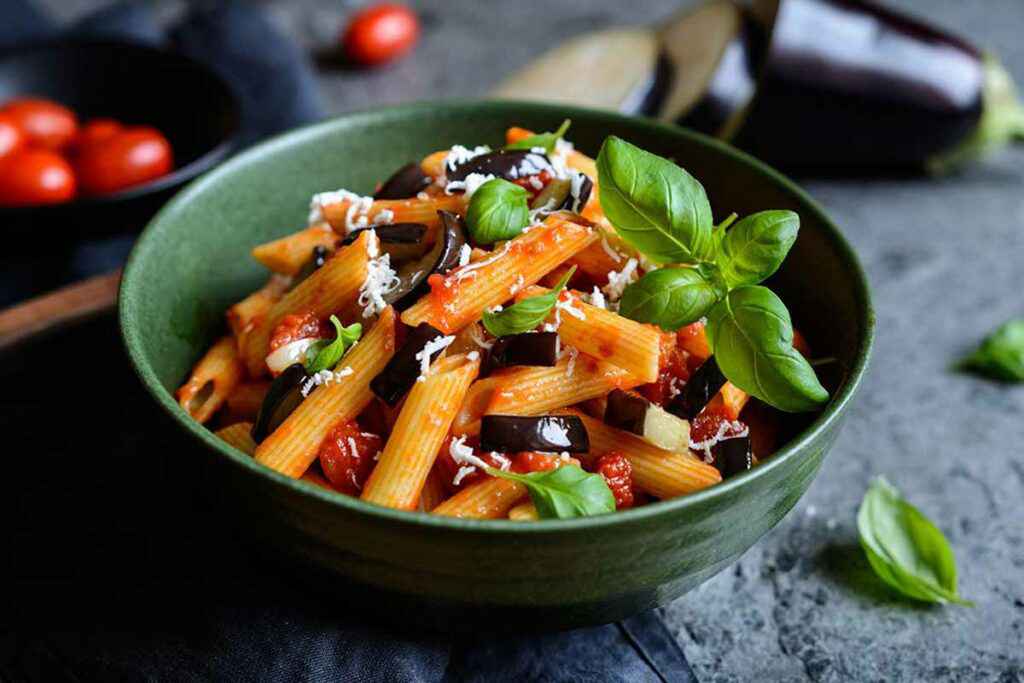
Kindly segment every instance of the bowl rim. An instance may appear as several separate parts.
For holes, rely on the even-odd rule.
[[[585,532],[614,525],[642,522],[650,518],[680,514],[726,496],[797,457],[812,441],[839,421],[864,377],[873,345],[875,319],[867,277],[851,245],[816,201],[783,174],[728,144],[694,131],[652,120],[595,109],[513,100],[449,100],[420,102],[360,110],[280,134],[244,152],[192,182],[163,207],[143,230],[126,263],[119,294],[118,313],[122,341],[138,378],[167,414],[197,440],[225,457],[231,463],[296,494],[311,497],[349,513],[365,514],[379,522],[409,525],[410,529],[481,532],[521,535],[556,534],[574,531]],[[680,136],[701,145],[708,146],[737,163],[746,164],[802,202],[822,225],[826,236],[852,269],[854,294],[860,313],[862,328],[855,357],[845,381],[813,421],[763,463],[742,474],[692,494],[611,514],[563,520],[551,519],[525,524],[506,519],[486,520],[456,518],[388,508],[301,482],[261,465],[250,456],[224,442],[210,430],[191,419],[164,388],[144,358],[140,331],[133,325],[135,307],[142,305],[130,294],[145,271],[141,263],[150,249],[159,224],[217,181],[267,154],[299,144],[340,126],[439,112],[484,112],[511,119],[525,111],[557,117],[579,117],[611,123],[626,122],[662,136]]]
[[[175,168],[169,173],[141,184],[103,195],[78,197],[69,202],[8,207],[0,207],[0,216],[55,210],[64,211],[113,204],[155,194],[178,185],[182,185],[213,167],[239,147],[241,137],[243,116],[242,101],[236,88],[211,67],[189,56],[142,42],[124,39],[72,37],[35,40],[0,50],[0,64],[26,54],[45,51],[60,47],[95,48],[108,48],[148,53],[166,59],[176,60],[183,65],[204,73],[227,95],[231,116],[230,131],[213,146],[186,164]]]

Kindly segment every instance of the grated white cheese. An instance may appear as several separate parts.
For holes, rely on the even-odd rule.
[[[395,214],[391,209],[382,209],[372,218],[372,223],[375,225],[388,224],[393,223]]]
[[[566,374],[569,378],[573,375],[576,361],[578,356],[578,351],[573,347],[569,347],[569,360],[566,367]]]
[[[471,198],[482,185],[496,177],[492,174],[469,173],[463,181],[449,181],[445,187],[445,193],[449,195],[453,194],[456,190],[463,190],[466,198]]]
[[[396,273],[390,266],[390,258],[388,254],[379,255],[379,241],[375,232],[370,230],[371,237],[367,246],[367,253],[370,259],[367,265],[367,276],[359,291],[358,304],[363,307],[363,317],[370,317],[379,313],[388,305],[383,297],[399,286],[401,282]]]
[[[454,171],[459,165],[476,157],[491,151],[490,147],[483,145],[470,149],[461,145],[453,145],[445,158],[444,166],[447,171]]]
[[[475,455],[473,448],[465,443],[467,437],[464,435],[450,441],[449,452],[455,463],[461,466],[453,480],[453,485],[458,486],[465,477],[474,472],[477,468],[484,469],[489,466],[487,462]],[[506,471],[511,467],[510,459],[492,452],[491,457],[499,463],[499,468]]]
[[[543,183],[537,176],[530,176],[529,181],[530,185],[536,190],[541,190],[545,187]]]
[[[460,249],[458,265],[459,267],[464,266],[469,264],[472,256],[472,249],[468,243],[463,245]]]
[[[425,381],[430,366],[431,356],[443,350],[453,343],[455,339],[455,335],[449,335],[434,339],[426,343],[423,349],[416,353],[414,357],[420,364],[420,373],[417,379],[418,382]]]
[[[500,304],[496,305],[486,309],[489,313],[497,313],[502,311],[504,307]]]
[[[607,239],[607,235],[602,230],[601,235],[601,244],[603,249],[615,263],[621,263],[623,256],[611,246]]]
[[[468,277],[477,275],[476,270],[491,264],[495,262],[507,254],[511,247],[511,241],[507,241],[500,252],[480,261],[474,263],[470,263],[454,272],[456,281],[460,281]],[[445,285],[450,286],[450,282],[446,279]]]
[[[608,274],[608,284],[602,289],[607,296],[609,302],[617,302],[621,297],[624,290],[632,281],[636,279],[638,262],[636,258],[630,258],[625,265],[620,271],[610,271]]]
[[[714,460],[711,450],[713,446],[726,439],[726,434],[733,430],[734,433],[729,434],[728,438],[740,438],[749,435],[749,427],[738,421],[730,421],[726,420],[721,423],[715,435],[699,442],[689,441],[689,447],[691,450],[704,452],[704,461],[710,465]]]
[[[586,320],[586,315],[582,310],[574,307],[575,299],[571,294],[564,301],[560,296],[555,305],[556,311],[564,311],[568,314],[580,320]]]
[[[560,157],[565,158],[574,151],[574,144],[560,137],[555,140],[555,154]]]
[[[340,189],[333,191],[314,194],[310,202],[310,210],[308,220],[310,225],[324,221],[323,206],[337,204],[347,201],[349,206],[346,212],[345,225],[346,231],[350,232],[357,227],[364,227],[369,224],[367,215],[373,204],[373,198],[368,196],[362,196],[345,189]]]
[[[479,360],[480,356],[479,352],[475,351],[470,351],[467,355],[467,359],[470,361],[475,361]]]
[[[303,397],[307,397],[312,390],[316,387],[340,382],[344,378],[353,375],[354,371],[350,366],[346,366],[338,371],[324,370],[319,371],[304,382],[300,390]]]
[[[510,296],[514,295],[524,287],[525,281],[523,274],[519,274],[516,279],[514,283],[510,287],[509,292]]]
[[[595,285],[592,292],[588,295],[584,294],[582,298],[589,304],[598,308],[607,309],[607,304],[604,295],[596,285]]]
[[[476,324],[474,324],[470,329],[469,335],[472,341],[478,346],[486,350],[490,350],[494,346],[494,341],[488,342],[483,338]]]

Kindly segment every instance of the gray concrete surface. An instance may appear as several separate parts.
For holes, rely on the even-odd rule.
[[[808,181],[804,185],[832,213],[858,251],[872,281],[878,317],[877,345],[872,369],[840,439],[811,490],[783,522],[730,569],[664,609],[667,618],[702,681],[836,680],[1024,681],[1024,387],[1007,387],[951,372],[948,367],[990,329],[1011,316],[1024,314],[1024,148],[994,158],[955,178],[940,180]],[[563,37],[606,25],[655,21],[677,8],[664,0],[537,1],[433,0],[413,3],[424,17],[425,35],[414,56],[393,67],[373,72],[325,71],[320,77],[332,113],[413,99],[482,96],[495,81]],[[976,602],[975,609],[916,606],[895,598],[872,576],[857,543],[855,512],[869,479],[883,473],[946,532],[959,560],[962,594]],[[1024,81],[1024,0],[888,0],[891,4],[919,13],[1000,55],[1019,81]],[[282,27],[312,49],[332,40],[350,3],[329,0],[304,2],[279,0],[267,4]],[[48,0],[53,9],[69,19],[102,2]]]

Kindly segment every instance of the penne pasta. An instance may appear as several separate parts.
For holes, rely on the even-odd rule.
[[[465,355],[454,355],[437,360],[422,381],[417,381],[407,396],[397,421],[377,464],[362,489],[361,500],[395,508],[410,510],[415,508],[428,475],[466,393],[479,370],[479,359],[471,360]]]
[[[516,505],[509,510],[508,515],[508,519],[516,521],[535,521],[539,519],[539,516],[535,506],[532,502],[524,502]]]
[[[495,477],[488,477],[478,482],[467,486],[431,511],[432,514],[463,518],[488,519],[505,518],[512,508],[528,496],[527,488],[521,483]]]
[[[263,381],[256,382],[246,382],[238,385],[226,399],[226,415],[235,420],[254,422],[271,383]]]
[[[721,481],[721,475],[717,469],[692,455],[689,451],[685,453],[675,453],[658,448],[636,435],[610,427],[603,422],[574,409],[568,409],[559,413],[577,415],[583,421],[590,440],[590,451],[586,458],[591,460],[610,451],[618,451],[628,459],[632,467],[633,482],[638,488],[658,498],[665,499],[687,494],[706,488]]]
[[[344,236],[356,228],[376,224],[412,222],[424,224],[433,229],[441,223],[437,211],[444,210],[463,215],[466,209],[466,200],[462,194],[457,195],[441,195],[433,197],[395,200],[377,200],[363,204],[351,199],[343,199],[337,202],[323,205],[322,210],[323,216],[337,234]]]
[[[229,326],[236,338],[240,338],[251,330],[259,319],[283,296],[290,286],[292,281],[290,277],[274,274],[263,287],[235,304],[228,309],[226,315]]]
[[[188,380],[175,392],[179,404],[196,422],[205,423],[220,408],[244,377],[245,370],[239,358],[235,342],[231,336],[225,336],[215,343],[194,367]]]
[[[286,314],[310,311],[321,319],[337,313],[343,319],[356,318],[357,302],[360,289],[367,277],[371,249],[375,252],[377,247],[375,234],[367,230],[354,243],[339,250],[312,274],[270,307],[266,314],[256,319],[253,329],[238,341],[242,358],[251,376],[255,378],[267,373],[265,360],[269,350],[270,338],[276,325]]]
[[[708,404],[704,409],[710,412],[715,412],[723,414],[732,420],[736,420],[750,399],[750,395],[737,387],[730,382],[726,382]]]
[[[230,445],[250,456],[255,452],[256,445],[251,435],[251,431],[253,426],[251,422],[239,422],[223,428],[216,432],[217,436]]]
[[[599,238],[594,228],[569,220],[564,215],[552,214],[540,225],[505,243],[504,247],[496,248],[491,258],[458,268],[444,276],[435,275],[430,278],[431,292],[403,313],[402,321],[411,327],[426,322],[450,335],[481,317],[482,311],[506,302],[520,289],[532,285],[571,256]]]
[[[445,163],[450,150],[439,150],[428,155],[421,161],[420,166],[423,173],[435,181],[440,178],[442,178],[446,175]]]
[[[603,285],[607,282],[608,272],[621,270],[626,262],[626,258],[611,246],[607,239],[603,238],[597,241],[576,254],[567,261],[567,265],[575,265],[579,271],[585,274],[595,281]]]
[[[447,496],[447,489],[443,477],[436,467],[432,467],[425,481],[421,491],[418,506],[419,510],[425,512],[429,512],[438,506]]]
[[[485,414],[494,394],[495,389],[501,382],[501,376],[493,376],[485,379],[478,380],[471,385],[455,418],[451,430],[454,434],[459,435],[475,434],[479,433],[481,416]]]
[[[368,384],[384,367],[393,355],[395,348],[396,316],[392,307],[387,307],[371,329],[340,361],[337,368],[351,368],[351,373],[336,382],[317,387],[309,395],[274,432],[269,435],[256,449],[256,461],[293,478],[301,477],[317,457],[321,444],[333,426],[340,421],[354,419],[374,398]]]
[[[328,224],[320,222],[300,231],[273,241],[256,246],[251,252],[254,259],[275,273],[291,276],[295,276],[311,258],[314,248],[319,246],[334,250],[338,237]]]

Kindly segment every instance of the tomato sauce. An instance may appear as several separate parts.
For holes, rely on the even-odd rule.
[[[610,451],[599,458],[595,465],[595,472],[602,476],[615,497],[616,509],[624,509],[632,507],[634,503],[634,496],[632,474],[632,466],[626,457],[619,451]]]
[[[316,338],[330,338],[332,329],[327,322],[319,318],[311,311],[285,315],[275,328],[271,336],[270,345],[270,350],[273,351],[292,342],[303,339]]]

